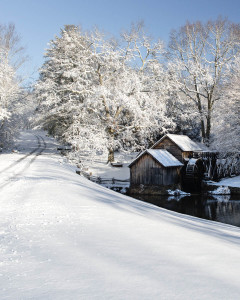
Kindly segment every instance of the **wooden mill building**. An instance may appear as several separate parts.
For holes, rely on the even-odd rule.
[[[165,149],[169,152],[180,161],[183,162],[191,156],[192,158],[194,152],[201,152],[203,151],[203,147],[198,145],[198,144],[191,140],[188,136],[184,135],[170,134],[168,134],[164,136],[151,147],[151,149]]]
[[[130,171],[130,182],[131,184],[130,189],[131,193],[138,193],[141,189],[141,193],[150,194],[159,193],[160,189],[164,193],[167,188],[173,188],[171,187],[179,188],[180,176],[180,170],[183,165],[181,162],[165,149],[148,149],[143,152],[129,165]]]
[[[193,157],[194,152],[202,152],[203,148],[193,141],[187,136],[183,135],[167,134],[154,144],[151,149],[148,149],[143,152],[129,165],[130,171],[130,193],[143,194],[166,194],[166,189],[172,189],[181,188],[181,169],[184,170],[183,166],[189,159],[189,157]]]

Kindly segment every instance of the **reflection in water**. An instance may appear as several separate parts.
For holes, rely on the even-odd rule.
[[[179,196],[160,196],[140,195],[136,195],[135,198],[151,203],[157,206],[181,213],[197,217],[229,224],[240,227],[240,196],[222,195],[212,195],[207,196],[203,195]]]

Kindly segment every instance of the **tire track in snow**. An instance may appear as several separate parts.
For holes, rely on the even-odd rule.
[[[40,136],[35,135],[36,139],[37,137],[38,147],[34,149],[30,152],[21,158],[17,160],[11,164],[0,171],[0,174],[8,170],[13,167],[18,165],[20,162],[24,160],[28,157],[35,153],[41,146],[40,138],[39,138]]]
[[[37,137],[38,147],[36,148],[26,155],[9,166],[0,172],[1,174],[5,169],[5,171],[15,166],[18,166],[20,162],[24,161],[27,158],[35,153],[36,153],[33,158],[29,161],[28,161],[20,172],[14,174],[14,175],[7,178],[6,179],[7,182],[1,185],[0,184],[0,189],[2,189],[11,183],[18,176],[24,173],[37,158],[38,156],[42,154],[42,153],[46,148],[47,145],[43,137],[41,136],[35,135],[36,139]],[[38,152],[36,151],[41,150]]]

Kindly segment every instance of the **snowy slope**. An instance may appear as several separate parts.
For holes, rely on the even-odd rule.
[[[114,192],[91,182],[80,176],[76,175],[72,167],[63,162],[62,158],[55,153],[54,141],[43,136],[46,144],[32,133],[26,132],[21,135],[19,142],[20,153],[0,154],[0,259],[0,299],[239,299],[240,287],[239,283],[240,269],[240,229],[235,227],[186,216],[165,210]],[[26,156],[29,151],[33,151],[31,155]],[[43,133],[35,133],[38,137]]]

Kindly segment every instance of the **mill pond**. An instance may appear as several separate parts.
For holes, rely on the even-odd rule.
[[[206,192],[214,191],[218,187],[213,183],[227,177],[235,181],[235,185],[230,185],[232,189],[239,186],[240,176],[240,153],[233,153],[227,158],[221,153],[215,152],[203,145],[195,142],[185,135],[170,134],[166,134],[151,147],[139,153],[123,156],[118,152],[119,160],[110,164],[110,168],[100,166],[98,161],[99,170],[96,163],[89,174],[81,170],[76,172],[85,176],[89,179],[102,185],[135,198],[155,205],[170,210],[204,219],[216,221],[240,227],[240,191],[228,191],[237,196],[223,195],[210,195]],[[191,192],[191,195],[184,195],[176,196],[168,195],[168,190],[174,191],[179,190]],[[95,176],[92,175],[92,171],[96,173],[96,169],[101,171]],[[228,187],[229,183],[222,185]],[[123,179],[115,179],[121,177]]]
[[[191,140],[188,136],[173,134],[166,134],[149,149],[147,149],[138,155],[129,165],[130,171],[130,196],[176,212],[186,214],[197,217],[229,224],[240,227],[240,195],[236,196],[224,195],[209,195],[205,193],[201,194],[202,184],[204,178],[212,180],[220,179],[229,175],[234,171],[236,176],[239,172],[236,161],[232,158],[231,163],[226,162],[219,153],[212,151],[206,147]],[[168,189],[173,190],[180,189],[184,191],[191,190],[191,195],[169,196],[165,196]],[[220,173],[228,164],[230,172]]]
[[[179,196],[166,196],[158,195],[160,196],[142,195],[132,195],[134,198],[151,203],[157,206],[180,213],[189,215],[205,219],[224,223],[240,227],[240,195],[201,195]]]

